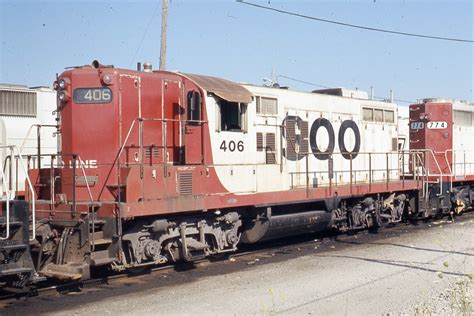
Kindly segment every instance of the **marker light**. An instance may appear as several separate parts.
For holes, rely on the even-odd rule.
[[[110,75],[106,75],[103,77],[104,83],[109,84],[112,80],[111,76]]]
[[[109,85],[113,84],[113,79],[111,75],[110,74],[106,74],[101,77],[102,81],[105,85]]]

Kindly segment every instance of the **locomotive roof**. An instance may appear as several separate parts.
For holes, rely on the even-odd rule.
[[[228,80],[216,77],[202,75],[192,74],[181,74],[190,79],[200,86],[202,89],[212,93],[223,99],[231,102],[250,103],[252,102],[252,93],[241,85]]]
[[[287,102],[295,102],[302,102],[310,104],[312,101],[317,100],[321,101],[325,100],[328,102],[341,102],[340,105],[348,105],[347,112],[351,107],[355,111],[354,105],[373,106],[380,108],[392,109],[398,106],[396,103],[389,102],[381,100],[376,100],[345,96],[330,94],[323,94],[306,91],[302,91],[272,87],[244,84],[244,86],[256,95],[263,95],[269,97],[276,97],[287,100]]]
[[[468,112],[474,112],[474,102],[462,100],[458,100],[445,98],[427,98],[422,100],[422,103],[451,103],[453,107],[454,110],[456,110]]]

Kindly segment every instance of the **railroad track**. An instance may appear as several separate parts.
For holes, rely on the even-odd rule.
[[[310,251],[314,252],[316,247],[320,251],[328,251],[336,248],[340,250],[353,244],[356,238],[357,244],[378,241],[404,233],[425,229],[435,226],[452,223],[447,220],[438,220],[440,221],[419,222],[415,225],[403,223],[393,227],[381,229],[376,235],[366,230],[353,234],[319,234],[295,237],[252,245],[243,245],[239,251],[221,258],[208,258],[189,263],[181,263],[159,266],[136,274],[108,272],[105,276],[82,281],[76,281],[57,284],[42,283],[26,292],[16,293],[0,293],[0,310],[16,302],[20,299],[26,299],[30,297],[40,297],[54,295],[68,294],[74,292],[80,292],[103,285],[110,285],[119,284],[125,280],[139,280],[150,277],[177,271],[183,271],[219,263],[224,264],[239,262],[249,266],[263,261],[267,258],[284,254],[293,257],[306,254]],[[455,219],[456,222],[474,221],[474,211]]]

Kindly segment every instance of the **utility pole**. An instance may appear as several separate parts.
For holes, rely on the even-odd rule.
[[[160,60],[159,69],[161,70],[165,70],[166,66],[166,43],[167,23],[167,0],[162,0],[162,14],[161,35],[161,43],[160,56]]]

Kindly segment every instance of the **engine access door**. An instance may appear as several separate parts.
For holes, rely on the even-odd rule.
[[[199,91],[193,90],[188,90],[186,93],[186,120],[185,131],[186,137],[185,142],[185,164],[203,164],[202,133],[202,97]]]
[[[183,156],[184,144],[183,136],[184,113],[182,104],[183,86],[181,79],[171,80],[165,80],[163,81],[163,114],[164,146],[166,150],[165,159],[165,163],[169,163],[177,165],[183,164]]]

